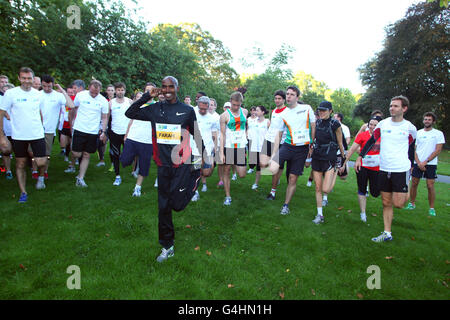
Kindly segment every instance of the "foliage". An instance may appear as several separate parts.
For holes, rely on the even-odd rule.
[[[359,69],[362,82],[368,89],[355,110],[355,114],[366,118],[372,109],[382,109],[387,116],[391,97],[402,94],[408,97],[411,103],[405,118],[411,121],[418,127],[422,127],[422,115],[427,111],[434,111],[438,116],[438,126],[446,133],[450,132],[449,78],[450,58],[450,37],[448,24],[450,12],[448,8],[441,8],[438,3],[421,3],[411,6],[408,10],[405,17],[394,24],[387,27],[384,48]]]

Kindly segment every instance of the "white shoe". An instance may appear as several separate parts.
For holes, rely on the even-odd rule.
[[[39,177],[37,182],[36,184],[36,188],[37,190],[41,190],[46,188],[46,186],[43,179],[41,181],[41,178]]]
[[[328,200],[323,199],[322,204],[323,207],[326,207],[328,204]]]
[[[252,186],[252,190],[256,190],[258,187],[258,185],[257,184],[253,184]]]
[[[118,186],[120,185],[122,181],[120,176],[117,176],[115,179],[115,181],[113,183],[114,186]]]
[[[88,187],[89,186],[85,183],[84,179],[82,179],[78,177],[76,177],[76,186],[86,188],[84,187]]]
[[[249,174],[253,173],[253,169],[250,168],[247,172],[247,174]]]
[[[312,185],[312,181],[308,180],[308,181],[306,185],[307,187],[311,187]]]
[[[204,192],[208,191],[207,190],[207,185],[205,184],[204,183],[201,191]]]
[[[66,156],[65,155],[64,160],[65,162],[69,162],[69,158]]]
[[[140,197],[141,195],[141,189],[135,188],[133,193],[132,196],[133,197]]]
[[[75,161],[75,165],[79,165],[79,159],[76,159]]]
[[[195,202],[199,200],[200,197],[198,191],[196,191],[194,195],[191,200],[191,201]]]
[[[138,177],[138,170],[134,171],[130,174],[133,176],[133,177],[137,179]]]
[[[161,263],[162,262],[163,262],[169,258],[173,257],[174,255],[174,246],[172,246],[172,247],[168,249],[162,248],[161,254],[157,257],[157,262]]]
[[[360,216],[360,217],[363,222],[367,222],[367,218],[365,213],[361,213]]]
[[[231,205],[232,199],[231,197],[225,197],[225,200],[223,204],[227,206]]]
[[[75,167],[70,166],[63,172],[68,173],[75,173],[76,171]]]
[[[237,179],[237,177],[236,173],[234,174],[233,175],[231,180],[236,181]]]
[[[101,162],[97,163],[96,167],[98,167],[105,166],[105,162]]]
[[[158,186],[158,179],[156,178],[154,185],[155,188],[159,187]]]

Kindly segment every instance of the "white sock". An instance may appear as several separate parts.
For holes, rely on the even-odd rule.
[[[323,195],[323,200],[327,200],[327,195]]]
[[[318,215],[323,216],[322,207],[318,207],[317,209]]]
[[[38,181],[39,181],[43,182],[44,180],[44,176],[40,176],[38,177]]]

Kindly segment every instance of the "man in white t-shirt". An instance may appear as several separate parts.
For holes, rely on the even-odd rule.
[[[111,120],[111,126],[109,134],[110,146],[109,152],[112,164],[113,164],[116,177],[113,185],[116,186],[120,185],[122,181],[120,174],[120,163],[119,159],[121,154],[121,149],[124,144],[124,139],[130,119],[125,116],[126,111],[132,103],[131,99],[125,97],[126,89],[126,84],[119,82],[114,85],[115,93],[116,97],[109,101],[109,112],[108,116]]]
[[[434,208],[435,196],[434,182],[437,177],[436,170],[437,172],[438,157],[445,143],[445,138],[443,132],[433,128],[437,117],[433,112],[426,112],[423,117],[424,128],[418,131],[417,134],[415,146],[415,159],[412,174],[412,181],[410,193],[411,200],[406,209],[412,210],[415,209],[415,203],[419,182],[422,177],[426,178],[428,193],[428,199],[430,208],[428,213],[432,216],[437,215]]]
[[[72,99],[67,94],[61,87],[59,84],[55,84],[54,78],[49,75],[42,75],[42,91],[40,91],[42,96],[44,105],[42,111],[46,148],[46,155],[48,159],[44,175],[47,180],[48,176],[48,169],[51,152],[57,126],[58,126],[60,113],[65,111],[65,106],[68,105],[70,109],[74,107]],[[53,90],[54,84],[60,91],[60,92]],[[33,169],[34,171],[35,162],[33,162]]]
[[[197,123],[205,145],[206,161],[202,165],[202,180],[203,186],[202,191],[207,192],[206,182],[206,178],[210,176],[214,169],[214,152],[217,148],[217,139],[219,128],[218,124],[215,118],[208,112],[210,103],[209,97],[205,96],[201,96],[197,101],[198,107],[196,110]],[[196,145],[194,139],[192,139],[191,144],[192,154],[195,156],[200,157],[201,155]],[[197,201],[199,197],[198,189],[193,196],[192,201]]]
[[[10,115],[11,121],[11,128],[12,146],[16,159],[16,170],[17,178],[21,194],[19,200],[20,204],[26,202],[28,198],[26,190],[26,166],[28,154],[28,147],[31,146],[39,171],[38,181],[36,185],[36,189],[45,189],[44,173],[47,160],[42,117],[43,100],[40,92],[32,88],[34,73],[32,69],[24,67],[19,70],[19,76],[20,86],[7,91],[3,97],[0,109],[0,119],[3,119],[6,111]],[[3,129],[3,121],[0,121],[0,147],[3,151],[9,148],[9,141],[4,134]]]
[[[90,154],[96,152],[97,146],[98,125],[101,120],[102,126],[100,138],[106,142],[106,137],[105,132],[108,119],[108,101],[100,93],[102,86],[101,82],[97,80],[92,80],[87,90],[78,93],[74,100],[74,105],[77,110],[73,128],[72,151],[73,157],[77,158],[82,157],[79,169],[79,173],[76,179],[76,186],[83,187],[87,187],[84,178],[89,164]]]
[[[409,197],[408,189],[409,175],[411,165],[408,155],[409,146],[416,137],[417,131],[415,126],[403,117],[409,106],[409,99],[403,96],[392,97],[389,110],[391,117],[380,121],[374,131],[372,136],[365,145],[356,161],[359,165],[361,161],[375,144],[375,142],[380,138],[380,159],[379,184],[382,198],[383,208],[384,232],[379,236],[371,239],[376,242],[390,241],[393,239],[391,228],[392,224],[394,207],[402,209]]]

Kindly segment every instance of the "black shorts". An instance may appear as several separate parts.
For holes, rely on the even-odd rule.
[[[12,140],[12,147],[16,158],[24,158],[28,157],[28,150],[30,146],[33,153],[33,156],[38,158],[45,157],[46,157],[46,145],[45,138],[41,138],[43,139],[29,140],[28,141],[22,140]]]
[[[293,146],[288,144],[284,144],[280,146],[278,154],[278,160],[276,155],[274,159],[272,160],[276,161],[280,166],[280,168],[284,167],[284,163],[287,162],[287,166],[289,169],[289,173],[299,176],[303,174],[305,162],[309,152],[309,145],[299,146]]]
[[[336,167],[336,161],[330,160],[320,160],[312,158],[311,165],[312,170],[319,172],[326,172],[332,169],[335,169]]]
[[[70,128],[62,128],[62,130],[59,130],[60,135],[64,135],[70,137],[72,137],[72,132]]]
[[[405,172],[386,172],[379,170],[379,185],[380,191],[390,193],[394,192],[403,193],[408,193],[409,175],[409,171]]]
[[[430,179],[437,179],[437,165],[426,165],[425,168],[426,170],[424,171],[420,170],[417,164],[414,164],[412,175],[413,177],[421,179],[421,178]]]
[[[362,167],[361,167],[360,171],[356,174],[357,178],[358,192],[359,195],[365,195],[367,190],[367,185],[369,182],[369,186],[370,194],[374,197],[378,197],[380,193],[379,182],[379,171],[372,170]]]
[[[95,153],[97,149],[97,134],[90,134],[74,130],[72,142],[72,146],[71,148],[73,152],[80,152]]]
[[[225,162],[226,165],[228,165],[247,166],[246,152],[246,148],[224,148]]]

